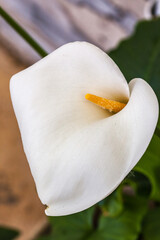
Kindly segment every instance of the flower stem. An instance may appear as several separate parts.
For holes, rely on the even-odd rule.
[[[33,38],[18,24],[5,10],[0,7],[0,15],[21,37],[35,50],[41,57],[45,57],[47,54],[47,53]]]
[[[159,137],[160,139],[160,128],[156,127],[155,131],[155,135]]]

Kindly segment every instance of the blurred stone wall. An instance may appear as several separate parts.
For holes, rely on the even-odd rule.
[[[124,38],[132,32],[137,21],[143,18],[144,12],[145,0],[95,0],[97,1],[89,0],[22,0],[1,0],[1,5],[45,48],[48,53],[65,43],[78,40],[81,41],[87,41],[95,44],[105,50],[108,50],[116,46],[119,41]],[[28,45],[8,25],[4,20],[0,19],[0,41],[16,55],[20,59],[25,62],[31,63],[39,59],[37,55]]]

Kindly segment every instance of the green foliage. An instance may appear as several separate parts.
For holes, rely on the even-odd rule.
[[[89,209],[88,209],[85,211],[67,216],[57,217],[51,217],[49,218],[51,226],[53,227],[51,232],[47,239],[47,237],[46,236],[39,239],[40,240],[52,240],[50,239],[59,240],[72,240],[70,239],[76,240],[87,239],[87,237],[91,234],[92,230],[92,221],[94,212],[94,207]]]
[[[110,195],[102,201],[99,204],[99,205],[101,208],[103,213],[108,216],[114,217],[118,215],[122,212],[123,208],[123,202],[122,193],[123,185],[120,185],[117,189],[116,191],[115,191]]]
[[[148,82],[152,87],[156,93],[156,94],[160,102],[160,18],[150,21],[143,21],[138,24],[134,34],[128,39],[121,42],[118,48],[114,50],[109,53],[110,57],[115,61],[121,70],[128,81],[134,78],[142,78]]]
[[[132,170],[132,172],[127,176],[123,182],[124,183],[129,186],[130,186],[132,190],[129,191],[132,191],[132,195],[135,191],[137,195],[143,197],[149,198],[152,190],[152,185],[150,181],[146,175],[145,175],[139,171],[136,171]]]
[[[156,136],[154,136],[148,148],[148,149],[142,158],[137,165],[136,164],[135,170],[140,172],[145,175],[150,180],[152,187],[151,195],[150,197],[155,200],[160,201],[160,138]]]
[[[159,240],[160,238],[160,207],[157,208],[149,211],[144,221],[142,231],[143,235],[145,240]]]
[[[141,224],[143,217],[147,210],[147,199],[143,198],[137,196],[131,197],[124,195],[123,196],[125,208],[117,215],[115,216],[101,212],[99,213],[97,228],[94,224],[94,219],[97,208],[96,206],[82,212],[68,216],[60,217],[51,217],[50,221],[52,228],[51,233],[47,236],[42,237],[37,240],[52,240],[50,239],[59,240],[71,240],[69,239],[78,240],[136,240],[141,230]],[[116,203],[114,208],[117,209]],[[117,201],[117,205],[119,204]]]
[[[87,210],[80,213],[62,217],[58,217],[50,218],[50,221],[51,223],[54,227],[53,235],[55,240],[59,240],[61,239],[66,240],[75,239],[87,239],[87,238],[90,234],[92,230],[92,220],[94,208],[91,208]]]
[[[17,237],[19,233],[18,232],[18,231],[4,227],[0,226],[0,239],[5,240],[12,240],[16,237]]]
[[[89,240],[136,240],[138,237],[141,230],[141,223],[145,214],[147,210],[147,200],[143,198],[136,196],[133,197],[125,196],[124,200],[124,204],[125,208],[124,209],[118,216],[112,217],[108,217],[102,216],[100,219],[99,223],[99,227],[95,233],[95,234],[90,237]]]

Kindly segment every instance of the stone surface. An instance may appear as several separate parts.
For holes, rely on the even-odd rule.
[[[49,53],[58,47],[65,43],[78,40],[83,41],[83,40],[88,41],[97,45],[103,49],[108,50],[115,47],[118,42],[127,36],[132,32],[137,21],[144,18],[144,8],[146,1],[144,0],[99,0],[95,1],[91,0],[51,0],[53,1],[45,0],[16,0],[12,1],[8,0],[0,0],[1,6],[32,35],[44,48]],[[4,20],[0,18],[0,38],[5,44],[11,46],[12,51],[16,52],[16,56],[24,62],[32,63],[39,59],[39,57],[18,34],[14,32],[14,31]]]

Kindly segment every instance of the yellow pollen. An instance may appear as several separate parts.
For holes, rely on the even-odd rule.
[[[89,94],[89,93],[85,95],[85,98],[90,101],[94,103],[100,107],[104,109],[107,109],[108,111],[116,113],[122,110],[126,105],[126,104],[116,101],[112,100],[104,99],[106,98],[99,97],[95,95]]]

